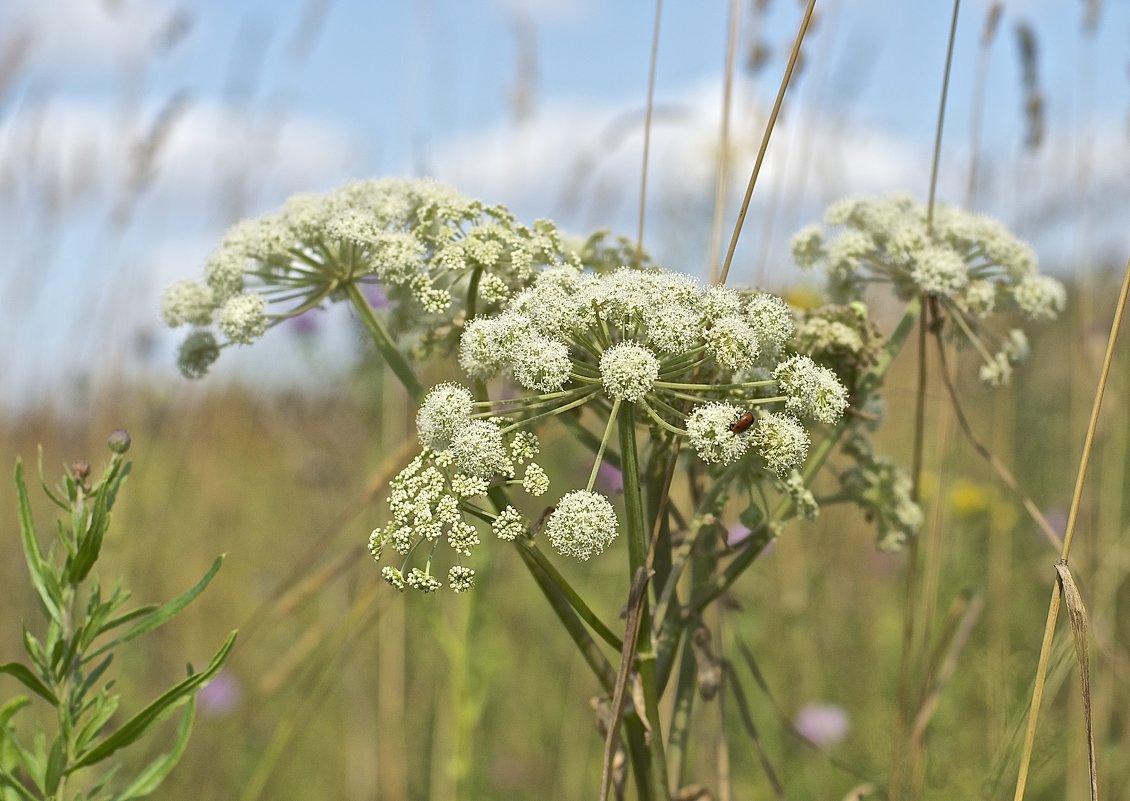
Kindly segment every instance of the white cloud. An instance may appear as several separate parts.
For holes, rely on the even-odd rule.
[[[357,167],[361,151],[360,138],[349,128],[332,120],[248,110],[215,103],[194,103],[190,100],[160,109],[120,111],[105,103],[59,101],[28,107],[0,123],[0,204],[7,205],[50,197],[54,213],[109,206],[142,192],[147,204],[175,203],[179,212],[236,185],[245,187],[249,201],[277,202],[293,191],[323,187],[350,175]]]
[[[57,71],[79,67],[100,69],[131,64],[149,54],[170,25],[178,18],[178,10],[166,0],[8,0],[0,14],[0,21],[6,30],[22,30],[30,37],[34,69]]]
[[[522,217],[548,216],[578,233],[609,225],[629,235],[636,229],[643,141],[643,109],[641,103],[606,103],[565,100],[547,104],[539,114],[521,124],[498,124],[443,141],[436,148],[432,158],[435,176],[487,201],[508,203]],[[1048,141],[1036,155],[982,153],[983,174],[976,209],[998,217],[1032,240],[1047,264],[1070,264],[1083,246],[1099,256],[1125,246],[1125,221],[1130,215],[1130,156],[1121,122],[1095,123],[1083,143],[1078,128],[1049,130]],[[820,115],[799,104],[785,109],[774,133],[755,193],[739,251],[767,252],[769,263],[784,264],[787,239],[804,223],[819,219],[826,204],[843,196],[909,192],[924,198],[928,188],[932,143],[913,140],[848,119]],[[713,202],[720,119],[720,81],[712,79],[658,101],[654,118],[649,171],[647,241],[654,254],[671,266],[689,257],[688,270],[699,270]],[[728,236],[760,142],[768,109],[738,97],[732,117],[727,209],[724,226]],[[948,202],[964,202],[969,156],[962,144],[944,149],[937,197]]]
[[[432,160],[436,176],[486,200],[508,203],[523,217],[548,216],[578,232],[609,225],[625,233],[635,231],[642,163],[644,109],[638,102],[601,104],[571,100],[549,104],[535,117],[519,125],[497,125],[439,143]],[[795,227],[817,214],[828,201],[847,193],[877,193],[906,188],[928,165],[928,154],[922,147],[860,124],[817,117],[799,107],[787,110],[777,124],[754,198],[751,222],[774,205],[782,245]],[[650,248],[668,263],[685,248],[701,250],[713,203],[721,115],[720,82],[713,79],[657,101],[653,119],[648,186]],[[749,176],[764,128],[767,108],[738,96],[732,113],[726,225],[731,225]]]

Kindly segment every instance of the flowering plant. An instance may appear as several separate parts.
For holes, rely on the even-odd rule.
[[[666,797],[682,786],[689,714],[661,721],[659,698],[670,690],[685,710],[698,689],[708,698],[719,660],[692,642],[706,608],[726,592],[791,519],[815,517],[821,502],[854,501],[878,524],[880,547],[896,548],[914,535],[922,521],[906,472],[874,451],[867,434],[880,421],[882,379],[926,302],[955,322],[953,331],[983,354],[989,383],[1003,383],[1021,354],[1022,335],[1011,333],[994,354],[986,344],[989,319],[1008,300],[1032,320],[1053,317],[1063,305],[1062,286],[1036,274],[1032,253],[996,223],[949,209],[930,221],[921,206],[905,198],[841,203],[829,213],[828,224],[848,229],[829,241],[820,228],[805,229],[793,243],[797,263],[827,269],[834,303],[801,316],[773,294],[714,285],[646,264],[628,267],[603,233],[572,249],[548,221],[522,226],[504,209],[471,201],[431,182],[373,181],[291,201],[281,212],[238,225],[206,267],[204,283],[177,283],[165,296],[164,318],[172,325],[193,325],[180,359],[185,375],[201,376],[220,351],[212,325],[232,344],[248,344],[275,322],[338,298],[350,303],[382,356],[418,406],[416,424],[421,450],[390,483],[387,522],[371,531],[368,547],[386,581],[398,590],[467,592],[475,585],[477,551],[486,539],[511,543],[611,701],[603,722],[612,748],[622,732],[640,798]],[[590,560],[615,549],[625,539],[627,622],[622,635],[569,584],[542,543],[566,559]],[[539,431],[560,424],[571,434],[563,442],[592,454],[586,482],[554,492]],[[874,282],[888,282],[908,305],[900,323],[885,338],[869,318],[861,290]],[[413,365],[423,357],[441,364],[446,355],[456,356],[462,375],[425,390]],[[596,477],[608,464],[622,473],[624,498],[619,502],[597,491]],[[820,497],[816,477],[840,452],[839,489]],[[391,303],[378,314],[359,287],[379,284]],[[725,535],[734,516],[751,532],[736,542]],[[619,653],[620,672],[601,643]]]

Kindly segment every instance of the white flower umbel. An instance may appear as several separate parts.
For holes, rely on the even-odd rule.
[[[983,360],[982,378],[992,384],[1008,383],[1009,363],[997,341],[1002,335],[991,319],[997,314],[1018,311],[1032,321],[1053,320],[1065,307],[1065,291],[1060,281],[1038,274],[1036,257],[1032,249],[995,220],[941,204],[935,207],[932,221],[928,219],[926,207],[905,195],[879,199],[850,198],[830,206],[825,218],[826,226],[842,229],[832,236],[810,225],[793,239],[793,255],[799,266],[821,266],[827,274],[829,289],[837,301],[858,300],[866,286],[888,282],[900,299],[926,294],[947,320],[948,331],[971,344]]]
[[[766,293],[756,293],[749,297],[745,311],[746,319],[759,342],[763,351],[769,351],[775,354],[794,334],[794,318],[792,310],[782,298]]]
[[[600,359],[600,376],[606,392],[612,399],[631,402],[637,401],[647,393],[659,375],[659,361],[651,351],[642,345],[630,342],[622,342],[604,351]]]
[[[553,547],[561,554],[584,560],[601,553],[618,536],[618,519],[610,501],[602,495],[588,490],[576,490],[563,496],[546,522],[545,532]]]
[[[791,471],[803,463],[809,447],[809,437],[804,428],[796,418],[788,414],[768,412],[760,415],[751,435],[752,443],[771,471],[782,477],[788,476]]]
[[[706,333],[705,338],[708,352],[721,367],[733,371],[740,371],[752,366],[759,353],[759,341],[751,326],[738,315],[719,318]]]
[[[523,431],[511,436],[502,433],[497,421],[468,418],[465,414],[469,400],[465,389],[451,383],[434,387],[420,420],[438,442],[450,435],[451,446],[444,451],[427,447],[390,482],[387,502],[391,518],[388,524],[371,532],[368,543],[371,554],[378,562],[390,549],[404,558],[401,566],[384,568],[382,575],[396,587],[431,592],[443,585],[434,578],[437,566],[453,554],[459,558],[470,558],[480,542],[479,528],[488,522],[496,535],[507,540],[525,534],[529,524],[512,505],[496,517],[483,508],[493,485],[522,483],[511,480],[516,465],[525,465],[533,490],[549,483],[538,466],[526,463],[538,450],[537,438]],[[448,587],[458,592],[471,588],[474,571],[458,565],[459,569],[448,573]],[[457,408],[452,414],[463,415],[455,433],[442,428],[443,410],[452,404]],[[411,562],[423,562],[423,569],[411,566]]]
[[[836,423],[848,405],[847,390],[831,370],[817,364],[808,356],[796,355],[779,364],[774,371],[781,392],[787,396],[786,407],[790,412],[828,424]]]
[[[303,194],[290,198],[281,210],[236,224],[204,265],[204,283],[179,282],[164,294],[163,315],[170,326],[215,324],[232,343],[249,344],[270,325],[336,300],[347,299],[356,307],[366,302],[356,287],[378,284],[399,328],[418,336],[422,348],[453,346],[462,321],[471,311],[494,312],[532,282],[539,269],[568,263],[579,269],[578,257],[565,251],[554,225],[541,220],[528,227],[520,223],[503,207],[483,204],[431,181],[393,180],[358,181],[324,194]],[[247,300],[231,303],[248,291],[271,309],[253,308]]]
[[[507,541],[512,541],[526,534],[529,524],[521,513],[512,506],[508,506],[503,509],[492,523],[492,530],[499,539]]]
[[[475,379],[484,380],[508,373],[530,394],[476,404],[480,416],[500,415],[508,432],[582,405],[594,404],[607,419],[586,489],[591,490],[614,431],[619,403],[634,404],[640,411],[637,418],[663,433],[688,437],[701,458],[712,463],[732,463],[745,455],[753,438],[749,428],[759,412],[788,409],[821,422],[835,422],[847,404],[847,391],[830,370],[798,356],[781,363],[783,349],[794,333],[794,313],[782,299],[766,293],[742,292],[723,287],[703,288],[687,276],[662,271],[623,268],[606,275],[584,275],[567,268],[551,268],[515,297],[500,314],[475,318],[465,327],[460,346],[460,364]],[[540,471],[531,467],[521,483],[532,494],[543,489]]]
[[[1045,276],[1032,276],[1024,279],[1012,291],[1017,304],[1028,318],[1034,320],[1054,320],[1066,306],[1066,293],[1062,284],[1055,279]]]
[[[697,407],[687,418],[685,422],[689,441],[703,461],[710,463],[728,464],[737,461],[748,451],[751,440],[748,432],[735,432],[735,426],[743,414],[743,410],[733,404],[721,402],[712,402]]]
[[[467,422],[455,432],[451,441],[451,450],[454,455],[456,463],[461,471],[471,476],[487,478],[497,474],[512,475],[514,470],[504,443],[501,429],[498,423],[492,420],[473,420]]]
[[[517,344],[512,353],[514,379],[523,387],[531,391],[552,392],[560,389],[569,378],[572,365],[569,355],[568,347],[563,343],[545,336],[535,335],[523,339]]]
[[[421,444],[426,448],[441,450],[448,448],[455,433],[464,427],[470,419],[473,411],[473,398],[469,390],[458,384],[447,382],[435,386],[424,399],[416,418],[416,424]]]
[[[217,307],[216,294],[210,286],[192,281],[182,280],[171,285],[162,295],[162,317],[166,325],[172,328],[187,324],[197,326],[208,326],[212,321],[213,315]]]
[[[457,593],[461,593],[473,588],[474,584],[475,571],[468,567],[456,565],[450,568],[448,572],[448,587]]]
[[[229,298],[219,310],[217,321],[219,329],[231,342],[245,345],[250,344],[259,338],[267,331],[268,323],[265,311],[267,301],[259,294],[245,293]]]

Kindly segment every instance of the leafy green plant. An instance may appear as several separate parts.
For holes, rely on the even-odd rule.
[[[90,483],[91,466],[83,461],[72,465],[54,490],[40,479],[48,498],[64,512],[50,545],[44,548],[36,531],[21,461],[16,463],[15,475],[22,543],[31,582],[45,618],[45,630],[38,633],[25,624],[23,639],[29,661],[0,664],[0,672],[15,679],[34,695],[16,695],[0,706],[0,798],[4,801],[94,801],[101,799],[120,801],[148,796],[160,785],[184,753],[194,720],[195,696],[220,671],[236,639],[233,630],[202,672],[188,668],[186,677],[126,719],[118,713],[121,699],[108,672],[116,652],[124,645],[168,622],[205,589],[220,567],[220,557],[194,587],[166,603],[125,609],[131,594],[119,585],[106,594],[94,570],[110,527],[112,508],[131,465],[124,459],[130,445],[129,434],[119,428],[109,436],[111,459],[100,478]],[[129,775],[115,758],[121,750],[151,736],[163,720],[180,712],[174,745]],[[18,714],[32,706],[33,700],[47,705],[46,714],[34,724],[30,742],[16,724]]]

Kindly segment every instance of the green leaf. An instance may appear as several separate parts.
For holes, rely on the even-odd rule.
[[[56,707],[59,705],[59,700],[49,688],[25,666],[19,663],[12,662],[0,666],[0,673],[6,673],[17,679],[29,689],[42,697]]]
[[[41,445],[38,450],[38,456],[37,460],[39,481],[43,490],[50,500],[62,509],[66,511],[70,511],[70,504],[64,499],[55,494],[55,493],[45,481],[43,471],[43,453]]]
[[[195,716],[195,700],[190,700],[179,725],[177,738],[172,749],[154,760],[141,771],[137,777],[129,786],[113,797],[113,801],[126,801],[147,796],[157,788],[181,759],[186,749]]]
[[[74,531],[78,541],[78,549],[73,558],[68,561],[66,572],[66,581],[72,585],[77,585],[84,580],[98,559],[104,536],[109,527],[110,519],[108,504],[108,489],[101,484],[95,496],[94,508],[90,515],[89,524],[84,525],[76,518]]]
[[[48,566],[44,563],[37,539],[24,477],[22,461],[17,460],[15,471],[15,480],[17,488],[20,524],[23,547],[32,583],[51,619],[61,624],[62,620],[61,601],[58,594],[51,591],[54,582],[48,580]]]
[[[29,631],[25,624],[23,631],[24,646],[33,663],[42,673],[50,673],[50,664],[43,646],[35,636]]]
[[[216,558],[207,572],[194,586],[181,595],[158,607],[141,619],[141,621],[116,638],[102,645],[84,657],[84,663],[115,647],[161,626],[176,615],[205,589],[221,566],[224,556]],[[113,621],[102,630],[107,630],[118,623]]]
[[[6,788],[14,791],[20,799],[27,801],[37,801],[36,797],[28,790],[24,786],[18,779],[11,774],[2,766],[0,766],[0,788]]]
[[[149,604],[130,611],[108,621],[104,623],[99,623],[98,627],[94,628],[90,637],[91,641],[100,635],[139,618],[146,616],[158,608],[157,604]]]
[[[179,705],[191,699],[192,695],[213,678],[225,662],[234,644],[236,632],[232,631],[203,672],[190,676],[157,698],[125,724],[99,743],[78,756],[68,770],[72,771],[94,764],[108,757],[118,750],[135,742],[153,725]]]
[[[66,766],[67,754],[65,739],[62,735],[57,735],[53,742],[48,760],[44,783],[48,794],[53,796],[57,793],[59,785],[63,777]]]
[[[0,707],[0,731],[9,724],[11,720],[19,710],[30,705],[30,699],[26,696],[22,695],[18,695],[11,698]]]
[[[94,696],[83,713],[91,716],[76,735],[74,739],[74,748],[76,752],[80,752],[87,748],[96,738],[104,726],[116,712],[120,703],[120,695],[111,695],[104,690]]]
[[[86,696],[100,679],[103,673],[107,670],[113,659],[113,654],[107,656],[92,670],[87,674],[77,689],[76,694],[79,698]],[[112,680],[108,682],[106,689],[112,687],[115,682]]]

